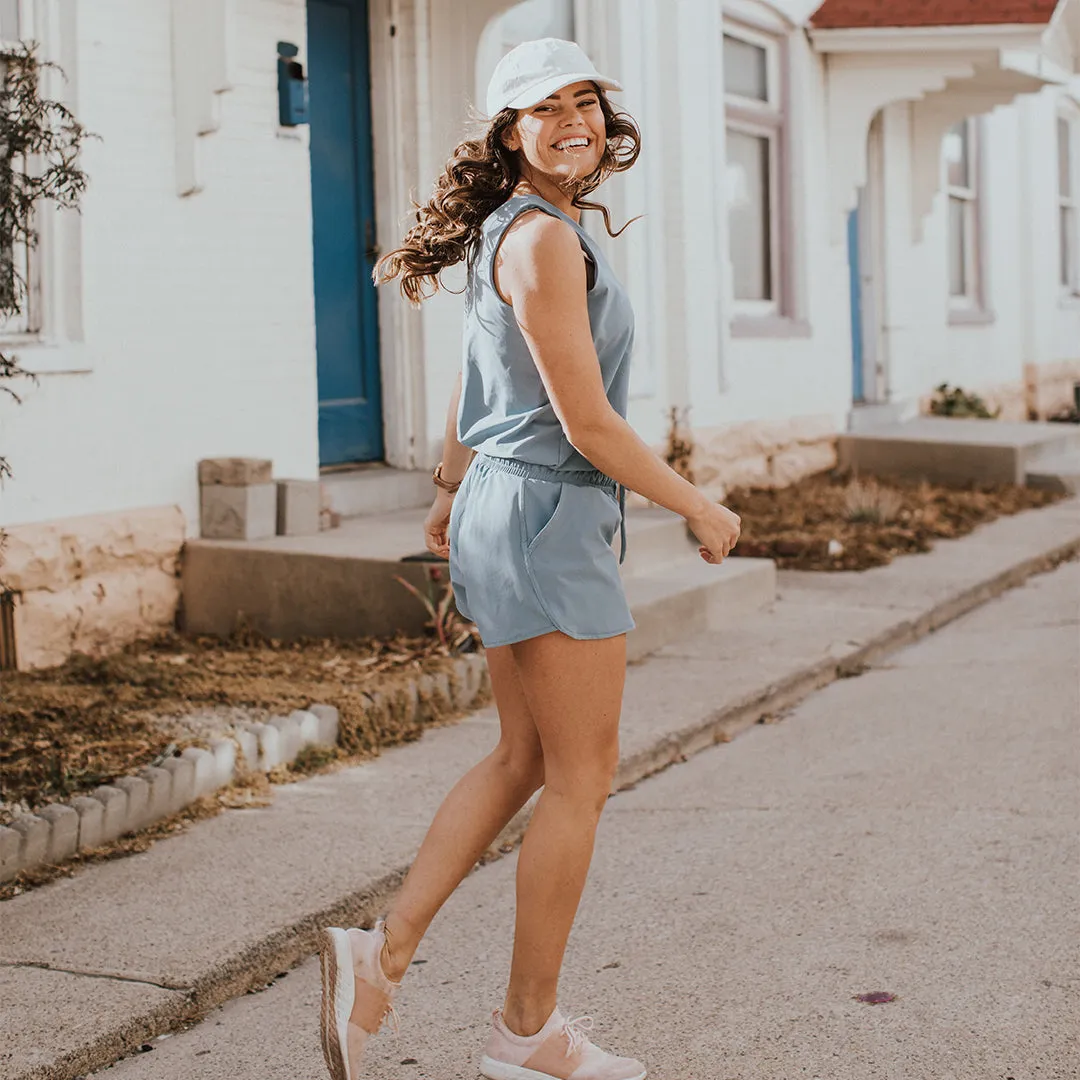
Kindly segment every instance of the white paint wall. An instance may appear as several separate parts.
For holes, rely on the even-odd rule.
[[[282,134],[277,125],[276,41],[305,42],[304,0],[235,0],[236,88],[221,96],[221,129],[201,140],[204,192],[181,200],[176,194],[169,0],[110,0],[79,6],[77,31],[71,6],[61,34],[77,34],[77,115],[102,141],[87,143],[84,164],[91,180],[82,217],[82,338],[19,347],[24,366],[49,372],[78,369],[82,374],[45,373],[20,408],[0,402],[3,447],[17,474],[0,495],[0,522],[12,524],[175,502],[183,508],[191,531],[197,531],[196,461],[207,456],[240,455],[272,458],[277,476],[314,477],[318,463],[309,171],[306,129]]]
[[[993,318],[985,323],[950,322],[947,269],[947,197],[943,190],[936,197],[920,241],[912,231],[909,106],[900,102],[885,110],[886,286],[889,312],[886,329],[893,400],[916,400],[946,381],[972,391],[1022,382],[1024,363],[1046,364],[1080,358],[1080,302],[1062,296],[1058,283],[1058,251],[1056,121],[1060,89],[1048,89],[1040,94],[1021,97],[1012,105],[998,108],[983,118],[982,228],[986,305]]]

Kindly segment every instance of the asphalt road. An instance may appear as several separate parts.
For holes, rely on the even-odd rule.
[[[595,1016],[597,1042],[646,1061],[655,1080],[1073,1080],[1080,1074],[1080,565],[1073,562],[993,602],[865,673],[822,690],[789,714],[613,797],[602,822],[596,858],[570,947],[561,995],[564,1012]],[[473,1080],[491,1009],[500,1002],[511,947],[514,856],[472,874],[438,918],[400,995],[401,1035],[382,1034],[372,1045],[363,1075],[371,1080]],[[114,1080],[314,1080],[325,1075],[318,1045],[318,965],[313,959],[261,992],[231,1002],[194,1027],[99,1074]],[[856,999],[878,990],[896,997],[880,1005]]]

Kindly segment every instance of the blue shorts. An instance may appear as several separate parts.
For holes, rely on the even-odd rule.
[[[570,480],[554,479],[558,471],[513,459],[501,459],[480,455],[473,461],[454,500],[449,524],[450,574],[459,613],[477,625],[485,647],[498,647],[556,631],[577,639],[597,639],[621,635],[634,628],[612,543],[624,518],[613,482],[599,473],[569,473]]]

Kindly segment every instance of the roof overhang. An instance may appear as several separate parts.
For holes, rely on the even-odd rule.
[[[1048,85],[1068,85],[1080,64],[1080,0],[1061,0],[1049,24],[829,29],[808,29],[813,46],[826,56],[831,216],[831,234],[836,243],[843,240],[846,219],[867,179],[867,135],[875,115],[887,105],[905,100],[912,105],[913,228],[917,240],[941,184],[941,143],[946,132],[960,120],[1011,103],[1018,95],[1037,92]]]

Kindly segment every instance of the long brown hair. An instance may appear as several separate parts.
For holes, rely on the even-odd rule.
[[[459,143],[435,186],[433,194],[426,206],[417,205],[416,223],[407,233],[400,247],[379,259],[373,275],[377,285],[400,277],[399,289],[408,300],[417,305],[441,289],[440,271],[467,259],[470,263],[478,251],[483,221],[510,197],[520,177],[517,153],[508,149],[502,138],[517,120],[518,111],[507,107],[493,118],[483,137]],[[610,176],[629,169],[640,155],[640,132],[631,115],[616,110],[603,91],[598,89],[598,97],[606,122],[606,146],[596,169],[567,190],[575,207],[600,210],[609,236],[618,236],[631,222],[614,232],[607,207],[584,199]]]

